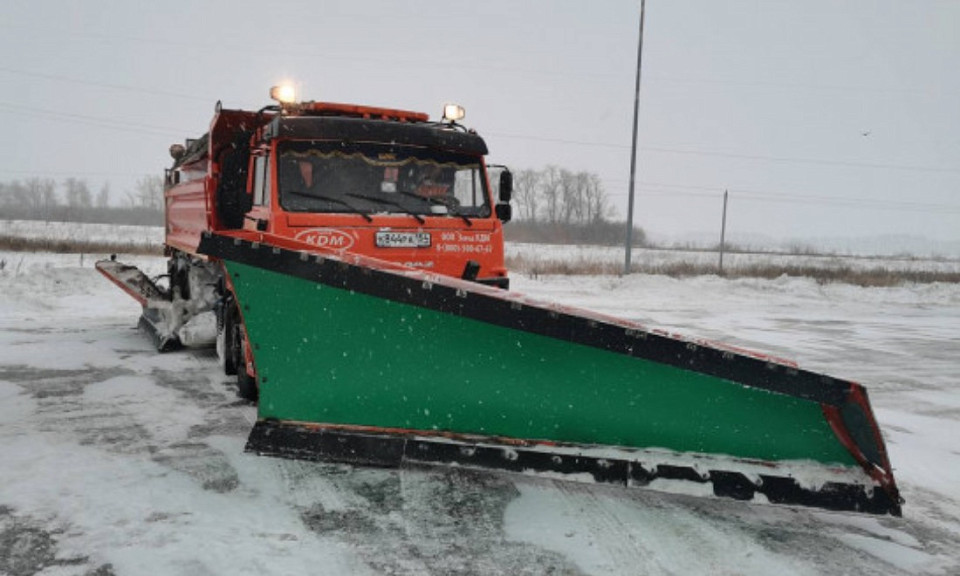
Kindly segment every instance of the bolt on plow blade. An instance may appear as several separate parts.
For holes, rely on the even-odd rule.
[[[199,251],[223,261],[244,316],[260,384],[259,419],[249,439],[248,450],[270,455],[371,465],[448,464],[675,491],[679,486],[700,488],[694,492],[737,499],[899,516],[901,501],[882,439],[864,389],[857,384],[806,371],[770,358],[650,330],[631,322],[533,301],[516,294],[357,256],[332,254],[289,239],[239,232],[204,236]]]

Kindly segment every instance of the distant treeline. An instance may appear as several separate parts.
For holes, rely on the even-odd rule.
[[[119,206],[112,203],[109,184],[104,184],[95,196],[84,179],[76,178],[67,178],[60,182],[46,178],[33,178],[0,183],[0,218],[9,219],[36,220],[138,225],[163,225],[163,187],[162,178],[158,176],[145,176],[138,181],[134,191],[126,192]]]
[[[506,238],[511,241],[522,242],[572,244],[620,245],[626,241],[626,223],[614,221],[615,210],[610,203],[599,175],[586,171],[575,172],[552,165],[541,169],[527,169],[517,170],[514,175],[514,213],[517,219],[505,227]],[[632,238],[634,245],[645,245],[646,235],[642,229],[635,227]]]
[[[611,220],[615,212],[610,205],[598,174],[584,172],[576,173],[554,166],[538,170],[527,169],[516,171],[514,181],[514,221],[504,227],[507,240],[519,242],[571,244],[621,245],[625,240],[626,224]],[[33,178],[0,183],[0,218],[11,219],[163,226],[163,182],[160,176],[145,176],[138,181],[133,192],[125,192],[119,206],[112,202],[109,184],[104,185],[94,195],[85,180],[80,178],[67,178],[59,182],[51,179]],[[646,236],[642,229],[634,228],[633,239],[635,245],[646,245]]]

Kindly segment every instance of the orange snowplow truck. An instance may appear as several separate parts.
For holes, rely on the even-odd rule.
[[[502,223],[510,219],[511,174],[503,169],[497,182],[498,198],[494,200],[485,161],[486,144],[475,132],[458,125],[464,109],[447,104],[443,121],[430,122],[426,113],[332,103],[283,101],[255,112],[217,108],[208,135],[170,148],[176,163],[166,174],[166,249],[172,255],[195,256],[202,232],[242,228],[298,240],[315,246],[359,254],[503,288],[509,287],[503,253]],[[176,286],[177,269],[170,270]]]
[[[299,103],[278,93],[280,104],[252,112],[218,109],[206,136],[171,149],[176,162],[166,175],[168,283],[161,287],[139,270],[111,259],[97,262],[97,268],[144,306],[140,322],[153,333],[160,349],[215,343],[225,372],[236,375],[239,395],[259,402],[257,420],[245,449],[263,455],[392,467],[446,465],[503,470],[772,503],[900,516],[902,503],[882,436],[864,387],[763,355],[650,329],[636,323],[536,301],[508,291],[503,261],[502,223],[510,218],[511,175],[503,170],[495,197],[484,158],[487,149],[481,137],[459,125],[463,108],[448,105],[439,123],[413,112],[324,103]]]
[[[203,234],[231,231],[307,253],[374,258],[389,266],[413,268],[505,289],[509,286],[504,262],[502,224],[511,218],[512,175],[501,166],[494,187],[484,157],[488,150],[482,138],[458,123],[464,116],[461,106],[446,104],[442,121],[430,121],[427,114],[400,110],[319,102],[297,102],[282,90],[274,89],[270,95],[280,103],[257,111],[227,110],[218,105],[207,135],[170,147],[175,164],[165,172],[166,253],[169,285],[161,288],[138,269],[113,261],[98,262],[97,269],[143,304],[142,326],[152,333],[161,352],[185,345],[215,344],[226,374],[236,374],[241,396],[257,398],[256,370],[247,337],[243,310],[234,296],[233,282],[219,263],[197,252]]]

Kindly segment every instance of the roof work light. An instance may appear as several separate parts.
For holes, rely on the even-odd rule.
[[[449,103],[444,105],[443,114],[443,121],[454,123],[465,118],[465,109],[461,106],[457,104],[451,104]]]
[[[270,92],[270,98],[277,101],[282,104],[291,104],[296,102],[297,96],[295,87],[291,84],[282,84],[271,87]]]

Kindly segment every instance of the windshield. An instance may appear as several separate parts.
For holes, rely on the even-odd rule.
[[[287,211],[302,212],[405,213],[415,215],[463,217],[487,217],[491,213],[479,157],[414,147],[380,144],[346,145],[338,142],[284,142],[279,147],[279,198],[281,206]]]

